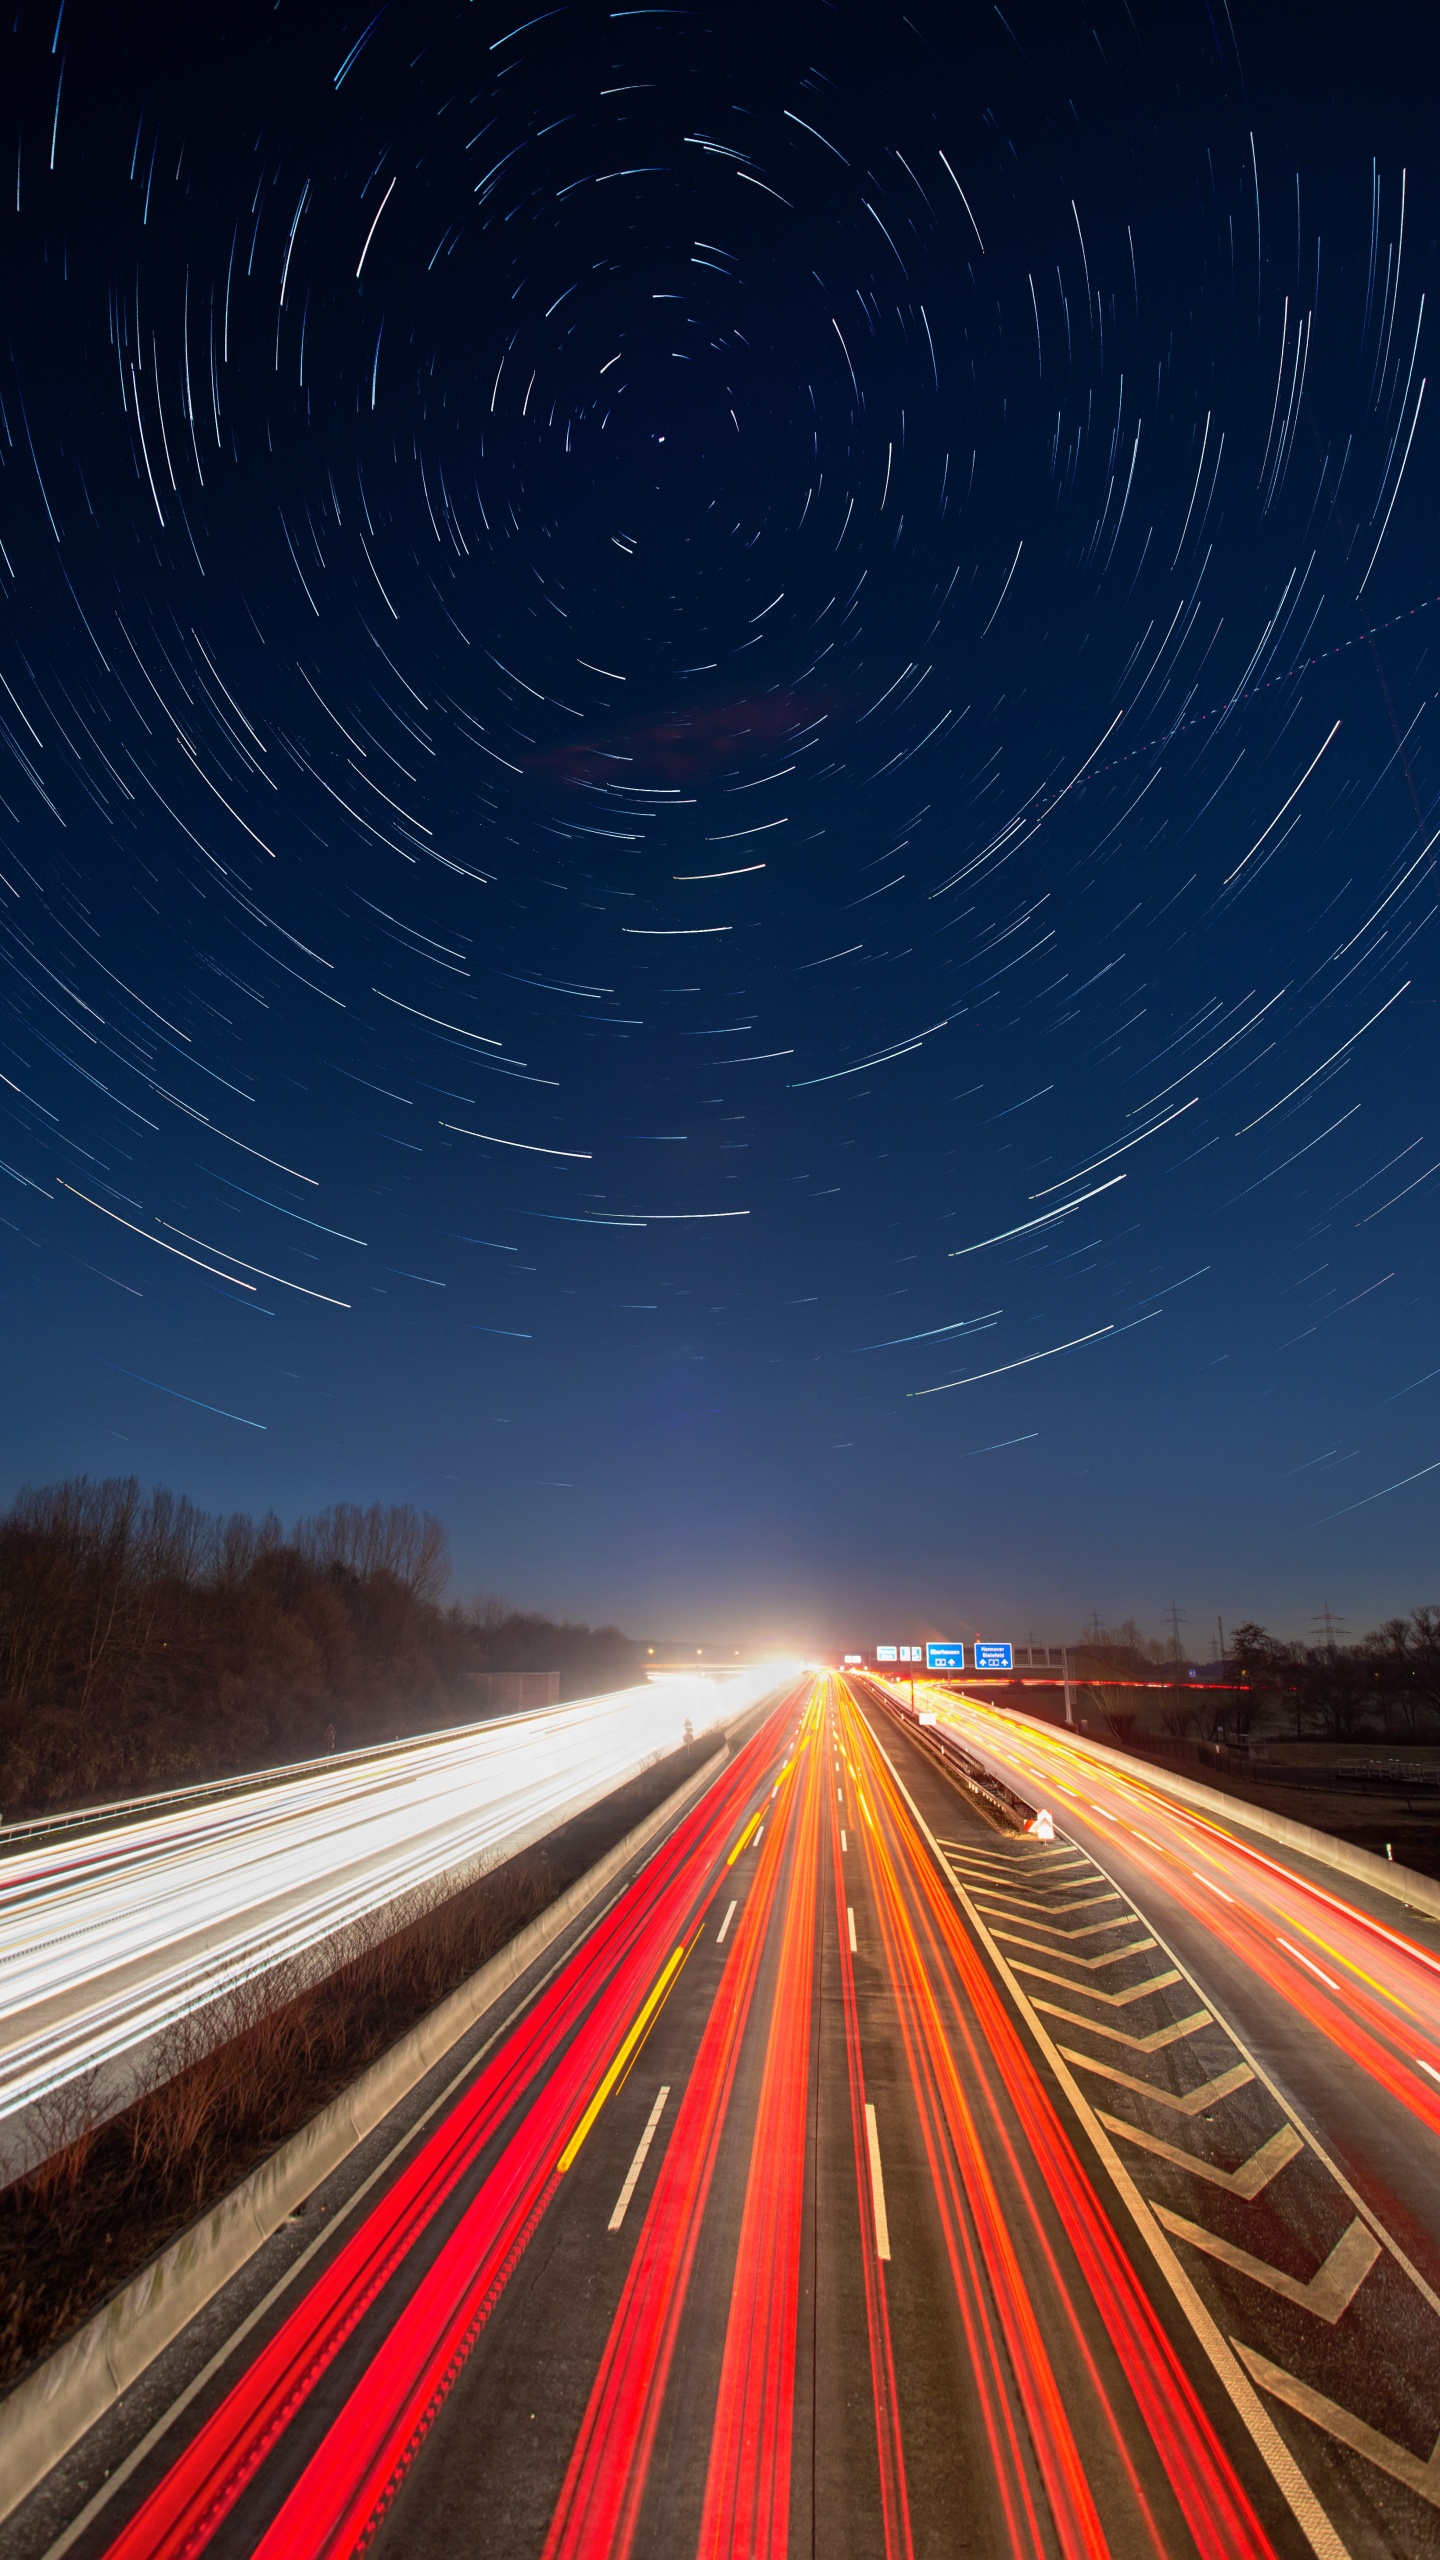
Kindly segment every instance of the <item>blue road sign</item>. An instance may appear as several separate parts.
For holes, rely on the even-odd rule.
[[[1010,1672],[1013,1667],[1013,1649],[1009,1642],[977,1642],[974,1649],[974,1667],[977,1672],[983,1671]]]
[[[932,1671],[963,1671],[965,1649],[963,1643],[947,1642],[927,1642],[925,1649],[926,1667]]]
[[[879,1662],[894,1662],[898,1659],[897,1647],[893,1644],[877,1644],[875,1651],[875,1659]]]

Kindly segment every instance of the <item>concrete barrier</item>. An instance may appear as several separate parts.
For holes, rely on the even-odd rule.
[[[1440,1920],[1440,1882],[1313,1827],[1253,1805],[1120,1750],[1047,1724],[1048,1731],[1060,1731],[1075,1749],[1092,1753],[1100,1767],[1116,1767],[1216,1819],[1253,1831],[1280,1846],[1330,1868],[1434,1920]]]
[[[530,1965],[633,1859],[709,1785],[730,1755],[724,1742],[706,1763],[479,1970],[408,2032],[309,2123],[112,2297],[75,2335],[26,2375],[0,2403],[0,2521],[17,2506],[317,2186],[335,2170]]]

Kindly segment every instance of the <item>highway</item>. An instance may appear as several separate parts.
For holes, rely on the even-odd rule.
[[[1273,1860],[1135,1794],[1066,1739],[946,1704],[993,1766],[1057,1813],[1053,1842],[1000,1826],[935,1763],[878,1684],[823,1675],[798,1683],[580,1938],[526,1983],[441,2110],[398,2141],[384,2175],[351,2196],[218,2349],[213,2321],[163,2408],[152,2393],[106,2438],[104,2479],[73,2458],[68,2498],[11,2527],[24,2560],[169,2560],[475,2554],[477,2560],[722,2560],[722,2555],[1028,2560],[1368,2560],[1440,2551],[1440,2180],[1423,2059],[1434,2051],[1436,1951],[1398,1908],[1382,1922]]]
[[[86,2085],[96,2115],[111,2112],[146,2085],[167,2035],[243,1984],[280,1966],[324,1968],[323,1949],[356,1923],[444,1880],[452,1889],[558,1827],[721,1716],[737,1717],[776,1684],[774,1666],[715,1680],[675,1677],[504,1721],[464,1726],[384,1749],[343,1754],[237,1790],[194,1789],[149,1808],[140,1802],[87,1832],[41,1822],[0,1837],[0,2162],[13,2178],[44,2143],[44,2102],[77,2081]]]

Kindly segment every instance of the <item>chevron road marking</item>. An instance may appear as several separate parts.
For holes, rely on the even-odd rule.
[[[1367,2224],[1355,2217],[1312,2278],[1301,2281],[1162,2206],[1152,2205],[1151,2210],[1168,2231],[1333,2326],[1340,2318],[1382,2254],[1381,2245]]]
[[[1095,1857],[1059,1842],[1060,1857],[1016,1847],[1008,1861],[987,1855],[986,1867],[1013,1880],[1014,1892],[944,1857],[883,1743],[879,1744],[922,1835],[929,1839],[962,1908],[1090,2138],[1114,2188],[1318,2560],[1351,2560],[1345,2542],[1320,2497],[1327,2473],[1310,2478],[1303,2446],[1280,2433],[1266,2407],[1278,2403],[1440,2512],[1440,2440],[1427,2457],[1397,2442],[1240,2338],[1227,2335],[1178,2251],[1192,2248],[1335,2330],[1385,2254],[1431,2313],[1440,2321],[1440,2297],[1314,2134],[1289,2120],[1286,2097],[1225,2021],[1205,2012],[1177,2023],[1182,2037],[1207,2024],[1227,2037],[1236,2062],[1183,2096],[1055,2041],[1047,2017],[1142,2052],[1159,2046],[1037,1998],[1023,1975],[1114,2011],[1126,1998],[1016,1960],[1009,1947],[1092,1973],[1145,1948],[1132,1942],[1091,1959],[1070,1951],[1075,1941],[1147,1923]],[[1296,2278],[1145,2195],[1122,2154],[1127,2146],[1248,2204],[1303,2156],[1352,2210],[1339,2240],[1309,2279]],[[1268,2094],[1282,2120],[1234,2170],[1093,2106],[1081,2075],[1088,2074],[1194,2123],[1248,2085]],[[1386,2345],[1367,2328],[1356,2371],[1389,2367],[1408,2384],[1440,2372],[1440,2350],[1423,2342],[1412,2318]],[[1419,2524],[1413,2534],[1385,2526],[1386,2549],[1417,2553],[1435,2548],[1431,2528]],[[1205,1995],[1160,1935],[1147,1941],[1194,1994]],[[1071,1915],[1106,1904],[1121,1906],[1089,1926],[1061,1927]],[[1042,1902],[1038,1866],[1056,1889]]]
[[[1123,1912],[1110,1919],[1089,1924],[1077,1929],[1062,1929],[1049,1922],[1027,1921],[1026,1927],[1043,1927],[1048,1935],[1075,1942],[1124,1926],[1134,1925],[1132,1914]],[[1153,1937],[1146,1936],[1123,1948],[1108,1951],[1103,1957],[1091,1961],[1098,1963],[1111,1962],[1126,1954],[1144,1951],[1157,1943]],[[995,1925],[992,1934],[1010,1944],[1029,1945],[1030,1941],[1019,1937],[1015,1929],[1002,1929]],[[1035,1949],[1034,1951],[1060,1955],[1063,1949]],[[1088,1961],[1077,1956],[1066,1960],[1078,1963]],[[974,1899],[978,1910],[981,1906],[978,1894]]]
[[[1034,1965],[1013,1962],[1013,1971],[1064,1989],[1077,1996],[1084,1996],[1112,2007],[1128,2006],[1160,1989],[1170,1987],[1184,1978],[1173,1968],[1139,1984],[1115,1993],[1105,1991],[1094,1985],[1078,1983],[1067,1977],[1061,1977]],[[1078,1959],[1065,1960],[1095,1966],[1111,1962],[1116,1958]],[[1122,1954],[1138,1952],[1130,1949],[1118,1951]]]
[[[1037,1998],[1033,2004],[1036,2009],[1060,2020],[1064,2023],[1142,2053],[1158,2052],[1216,2022],[1210,2011],[1202,2009],[1181,2020],[1166,2024],[1144,2036],[1136,2036],[1102,2021],[1087,2019],[1061,2009],[1056,2004]],[[1105,1997],[1101,1994],[1089,1994],[1094,1997]]]
[[[1097,2110],[1097,2121],[1110,2132],[1209,2183],[1250,2202],[1304,2149],[1303,2140],[1292,2124],[1285,2123],[1236,2170],[1229,2171],[1189,2153],[1140,2128]]]
[[[1137,2079],[1100,2061],[1059,2046],[1059,2051],[1065,2060],[1186,2117],[1198,2116],[1256,2077],[1248,2065],[1238,2064],[1186,2095],[1178,2095],[1148,2082]]]
[[[1038,1901],[1033,1894],[1003,1893],[997,1885],[981,1885],[976,1888],[987,1900],[1008,1903],[1020,1908],[1043,1912],[1054,1910],[1066,1915],[1077,1910],[1094,1907],[1101,1903],[1124,1900],[1116,1889],[1109,1887],[1098,1893],[1077,1894],[1078,1885],[1093,1882],[1092,1878],[1077,1878],[1074,1883],[1060,1888],[1061,1893],[1070,1898],[1057,1900],[1053,1894],[1046,1901]]]
[[[1231,2344],[1254,2380],[1265,2390],[1433,2505],[1440,2509],[1440,2440],[1426,2462],[1307,2384],[1236,2339]]]
[[[1046,1874],[1056,1874],[1088,1865],[1088,1860],[1082,1854],[1057,1861],[1045,1861],[1036,1856],[1012,1862],[997,1856],[993,1852],[968,1849],[961,1844],[941,1841],[940,1845],[954,1863],[964,1862],[973,1870],[1001,1871],[1012,1875],[1018,1870],[1023,1873],[1043,1865]]]
[[[1316,2560],[1353,2560],[1350,2552],[1297,2457],[1271,2415],[1262,2393],[1219,2325],[1071,2069],[1069,2061],[1190,2117],[1258,2075],[1244,2063],[1186,2098],[1177,2099],[1106,2065],[1068,2054],[1055,2043],[964,1882],[954,1873],[879,1735],[874,1738],[921,1837],[930,1843],[959,1903],[1093,2145],[1123,2207],[1280,2492]]]

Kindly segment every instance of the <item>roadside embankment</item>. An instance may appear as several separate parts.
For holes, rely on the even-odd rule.
[[[68,2141],[57,2113],[57,2148],[38,2168],[0,2191],[0,2383],[52,2349],[131,2278],[295,2136],[372,2067],[384,2071],[397,2049],[438,2007],[580,1887],[597,1891],[597,1864],[718,1756],[714,1733],[674,1752],[554,1833],[389,1936],[379,1934],[339,1971],[286,1997],[274,1980],[233,1996],[233,2034],[199,2053],[187,2053],[183,2024],[174,2034],[167,2078],[128,2109]],[[328,2139],[296,2193],[301,2196],[342,2156]],[[444,2047],[442,2040],[419,2066],[426,2070]]]

